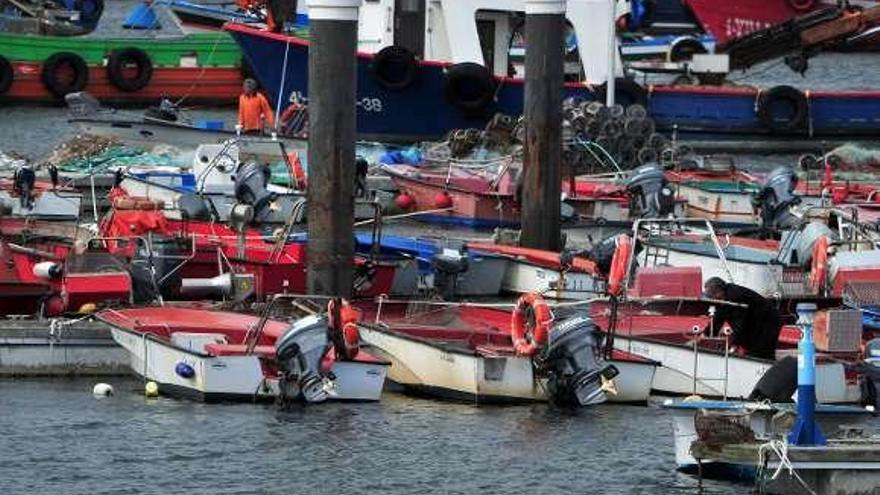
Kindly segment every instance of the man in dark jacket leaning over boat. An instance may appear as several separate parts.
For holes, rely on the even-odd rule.
[[[742,348],[747,356],[775,360],[775,352],[781,327],[781,319],[777,308],[766,298],[748,288],[726,282],[720,278],[714,277],[706,281],[704,289],[707,297],[748,306],[743,307],[720,305],[716,310],[711,329],[718,333],[725,322],[729,324],[732,330],[732,343]]]

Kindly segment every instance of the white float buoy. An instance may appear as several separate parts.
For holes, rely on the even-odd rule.
[[[153,381],[148,381],[145,385],[145,396],[148,398],[153,398],[158,397],[159,393],[159,389],[157,383]]]
[[[96,398],[100,398],[112,396],[114,393],[114,389],[110,384],[104,383],[97,383],[93,388],[93,394]]]

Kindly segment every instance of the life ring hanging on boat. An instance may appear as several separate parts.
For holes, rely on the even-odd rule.
[[[757,104],[757,116],[762,125],[774,132],[786,132],[802,130],[806,125],[809,111],[807,97],[799,90],[791,86],[784,85],[774,87],[764,92],[759,93]],[[781,105],[789,105],[791,109],[791,115],[776,115],[775,110]]]
[[[445,74],[444,89],[447,100],[461,109],[470,112],[474,112],[484,109],[494,99],[495,81],[493,76],[485,66],[471,62],[465,62],[450,66]]]
[[[42,67],[41,79],[47,90],[55,97],[61,98],[70,93],[81,91],[88,85],[89,75],[89,69],[83,58],[73,52],[59,52],[50,56],[44,63]],[[70,78],[64,73],[68,69]]]
[[[622,234],[616,238],[616,245],[608,275],[607,292],[613,296],[619,296],[622,291],[629,266],[630,256],[632,248],[630,239],[628,235]]]
[[[336,300],[329,301],[327,309],[329,326],[332,332],[339,332],[335,335],[342,335],[341,343],[334,339],[337,353],[348,359],[354,359],[357,355],[359,351],[360,337],[357,325],[359,317],[358,311],[350,305],[347,300],[341,298],[341,304],[338,310],[341,326],[335,321],[336,307]]]
[[[511,325],[511,336],[516,354],[523,356],[532,356],[546,343],[553,318],[552,311],[539,293],[528,293],[518,299],[512,312]],[[530,339],[526,334],[526,308],[532,308],[534,323]]]
[[[12,64],[8,60],[8,59],[0,55],[0,94],[6,93],[10,88],[14,79],[14,70]]]
[[[410,86],[418,76],[418,63],[413,52],[403,47],[396,45],[392,45],[384,48],[374,55],[371,65],[371,70],[373,75],[382,87],[394,91],[402,90]]]
[[[817,291],[824,286],[827,276],[828,260],[828,238],[825,236],[820,236],[814,244],[812,255],[810,275],[810,286],[813,290]]]
[[[138,91],[146,87],[149,83],[151,79],[153,71],[153,65],[148,55],[142,50],[132,47],[113,50],[110,54],[107,67],[108,78],[113,85],[121,91],[130,92]],[[127,73],[132,67],[136,70],[135,75],[132,77]]]

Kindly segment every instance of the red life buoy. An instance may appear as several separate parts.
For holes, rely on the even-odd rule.
[[[523,356],[532,356],[546,343],[553,317],[549,307],[542,297],[536,293],[530,293],[522,296],[518,299],[512,314],[511,325],[511,336],[516,354]],[[534,317],[534,324],[530,339],[526,334],[526,310],[531,307]]]
[[[810,285],[812,289],[817,291],[824,285],[827,275],[828,241],[827,236],[821,236],[815,241],[813,248],[810,276]]]
[[[607,290],[610,295],[617,296],[621,294],[629,266],[630,256],[632,249],[631,242],[629,236],[622,234],[616,239],[616,246],[608,276],[608,283]]]
[[[328,304],[328,315],[329,325],[332,330],[341,329],[342,341],[345,347],[336,351],[347,359],[354,359],[357,355],[359,351],[360,339],[357,324],[359,317],[359,312],[351,306],[349,302],[342,298],[339,311],[341,326],[337,326],[334,319],[335,309],[335,301],[331,300]]]

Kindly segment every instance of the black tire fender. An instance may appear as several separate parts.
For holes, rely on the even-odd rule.
[[[774,132],[801,131],[807,123],[809,111],[807,97],[799,90],[791,86],[781,85],[760,93],[757,104],[757,115],[762,125]],[[793,111],[791,117],[784,119],[778,119],[774,114],[773,107],[782,102],[791,105]]]
[[[394,91],[402,90],[412,85],[418,76],[419,72],[418,62],[413,52],[403,47],[395,45],[385,47],[373,56],[371,64],[371,70],[373,75],[382,87]]]
[[[144,88],[149,84],[152,77],[153,69],[153,64],[146,52],[140,49],[132,47],[113,50],[110,54],[107,67],[108,78],[113,85],[121,91],[130,92],[138,91]],[[133,64],[137,70],[136,76],[132,78],[126,76],[125,69],[128,64]]]
[[[9,90],[14,80],[14,70],[12,64],[4,57],[0,54],[0,94],[4,94]]]
[[[694,54],[704,54],[708,52],[704,45],[696,38],[689,36],[683,36],[673,40],[667,53],[667,62],[680,62],[692,60]]]
[[[474,112],[482,110],[490,104],[494,97],[495,87],[495,79],[489,70],[483,65],[471,62],[465,62],[449,66],[445,75],[444,90],[447,100],[454,105],[465,111]]]
[[[76,54],[71,52],[59,52],[52,55],[43,63],[41,77],[43,83],[47,90],[54,96],[58,98],[63,98],[67,94],[84,90],[88,83],[89,77],[89,69],[83,58]],[[59,76],[59,70],[63,70],[64,66],[69,66],[73,74],[73,78],[69,81],[62,80]]]

